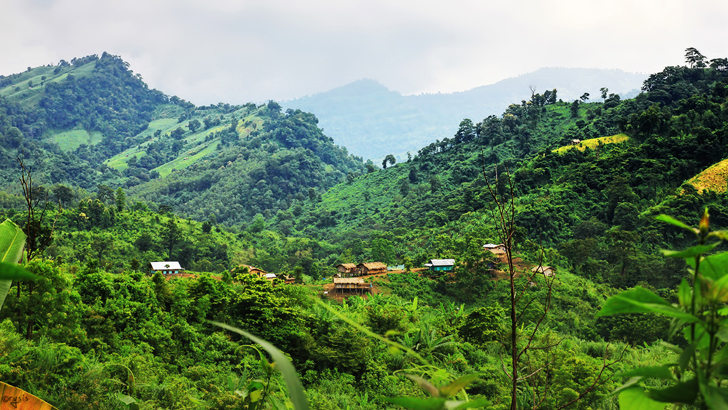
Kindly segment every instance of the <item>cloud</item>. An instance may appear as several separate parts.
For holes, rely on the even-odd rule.
[[[339,1],[141,0],[109,1],[85,0],[7,0],[0,4],[0,36],[11,41],[0,42],[0,73],[9,74],[34,66],[106,51],[123,57],[151,86],[199,104],[289,99],[330,89],[361,78],[375,78],[383,84],[402,93],[445,92],[468,89],[549,66],[620,68],[628,71],[651,72],[682,62],[683,49],[694,46],[710,57],[725,56],[723,40],[728,34],[728,3],[719,1],[691,2],[681,0],[589,2],[572,0],[547,2],[528,0],[501,2],[468,1]]]

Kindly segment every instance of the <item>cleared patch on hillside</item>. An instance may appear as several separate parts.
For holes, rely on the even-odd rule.
[[[713,165],[689,180],[687,182],[694,186],[699,193],[709,190],[718,193],[724,193],[728,188],[728,159],[727,159]]]
[[[52,140],[57,143],[61,149],[66,152],[73,151],[83,144],[90,145],[94,145],[102,141],[103,137],[102,133],[95,131],[90,133],[85,130],[72,130],[55,134],[52,136]]]
[[[206,156],[215,152],[219,143],[220,143],[219,139],[215,139],[205,146],[198,146],[193,149],[182,154],[175,159],[156,168],[154,170],[158,171],[161,177],[165,177],[175,170],[181,170],[201,160]]]
[[[566,152],[570,149],[577,149],[583,151],[587,148],[594,149],[600,145],[600,142],[602,145],[620,143],[630,140],[628,136],[624,134],[619,134],[611,136],[589,139],[581,141],[578,145],[570,145],[561,147],[552,151],[556,153],[562,154]]]

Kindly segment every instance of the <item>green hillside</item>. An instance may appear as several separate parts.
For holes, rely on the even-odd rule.
[[[204,220],[212,213],[228,225],[250,222],[256,214],[270,214],[288,207],[295,196],[307,196],[309,188],[321,192],[341,181],[348,172],[360,172],[364,165],[321,133],[315,117],[297,110],[282,111],[278,104],[233,106],[225,103],[201,107],[148,88],[121,58],[104,53],[101,57],[93,55],[0,78],[0,117],[0,186],[11,187],[16,181],[17,164],[14,158],[21,156],[36,172],[37,181],[43,184],[63,184],[96,191],[100,185],[130,189],[130,194],[172,206],[182,214]],[[229,209],[220,207],[224,203],[230,204]]]
[[[63,410],[299,408],[327,409],[452,408],[623,409],[662,408],[670,404],[691,408],[721,408],[724,393],[725,300],[728,199],[720,180],[728,153],[728,59],[709,60],[688,48],[688,66],[669,67],[649,77],[634,100],[605,92],[601,102],[559,102],[550,90],[475,123],[464,119],[453,136],[436,140],[402,162],[387,156],[380,167],[351,156],[323,133],[314,114],[283,109],[276,103],[196,107],[172,97],[157,102],[137,88],[142,103],[129,105],[140,116],[117,112],[85,122],[86,103],[68,108],[69,128],[48,113],[65,106],[57,97],[97,84],[63,79],[64,93],[47,84],[35,107],[0,97],[1,166],[3,181],[18,180],[19,171],[8,165],[16,155],[36,163],[30,210],[17,181],[0,191],[0,220],[11,219],[29,235],[24,268],[40,276],[32,281],[3,265],[0,316],[0,380],[27,390]],[[381,262],[397,270],[333,281],[339,263]],[[9,220],[1,228],[0,249],[18,249],[21,236]],[[217,326],[214,321],[238,327],[277,346],[286,354],[269,356],[270,346]],[[181,262],[185,274],[150,273],[149,261]],[[109,56],[97,60],[92,76],[114,73]],[[449,272],[426,269],[431,259],[455,260]],[[65,151],[50,138],[65,132],[65,143],[86,142]],[[508,242],[506,255],[484,249],[483,244]],[[252,266],[280,276],[270,281],[251,273]],[[506,221],[500,218],[492,193],[506,206]]]

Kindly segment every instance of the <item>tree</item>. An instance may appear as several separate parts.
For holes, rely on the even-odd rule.
[[[367,173],[370,174],[376,171],[376,167],[372,164],[371,163],[367,163],[365,166],[367,170]]]
[[[63,205],[68,206],[72,200],[74,196],[72,189],[64,185],[58,185],[53,189],[53,193],[57,200]]]
[[[574,118],[578,117],[579,115],[579,100],[574,100],[574,101],[571,105],[570,109],[571,117]]]
[[[685,50],[686,52],[685,56],[686,62],[692,68],[703,68],[707,67],[707,58],[703,55],[696,49],[694,47],[690,47]]]
[[[554,371],[554,365],[550,358],[554,349],[561,342],[552,340],[548,337],[539,341],[538,333],[552,306],[552,293],[556,275],[547,276],[538,273],[538,269],[517,278],[513,255],[514,247],[516,208],[513,182],[508,172],[502,177],[508,180],[508,195],[500,195],[489,179],[484,169],[483,174],[492,202],[492,218],[495,222],[498,239],[505,247],[507,266],[509,297],[507,308],[510,317],[507,338],[503,342],[505,350],[510,356],[510,370],[503,362],[503,370],[510,382],[511,410],[518,410],[519,391],[527,385],[534,395],[532,408],[539,408],[553,393],[549,392],[549,380],[543,381],[547,386],[539,388],[540,379],[535,376],[542,371],[547,375]],[[566,403],[555,408],[559,410],[565,408],[579,401],[596,388],[610,380],[603,377],[605,371],[621,360],[621,355],[616,361],[608,362],[607,358],[609,349],[605,349],[603,364],[596,377],[592,378],[593,382],[580,393],[575,391],[566,398]],[[530,321],[533,325],[524,331],[525,319],[524,314],[529,306],[538,311]],[[531,282],[542,290],[539,295],[528,295]],[[539,258],[539,266],[543,266],[543,251]],[[543,359],[539,361],[536,357],[536,351]]]
[[[174,217],[171,217],[167,222],[162,232],[162,239],[168,251],[168,258],[172,260],[173,250],[174,248],[181,240],[182,233],[177,224]]]
[[[404,197],[405,197],[409,194],[410,190],[410,185],[408,179],[401,179],[399,183],[399,188],[400,194]]]
[[[111,251],[114,247],[114,240],[110,235],[106,234],[101,234],[94,237],[90,245],[90,247],[93,251],[97,253],[97,258],[100,262],[102,260],[104,255],[107,251]]]
[[[418,183],[419,179],[419,177],[417,171],[415,167],[412,167],[409,172],[408,177],[410,183],[414,184]]]
[[[455,142],[456,144],[465,143],[473,140],[476,134],[475,131],[475,127],[470,119],[466,119],[462,120],[457,131],[454,136]]]
[[[347,175],[347,183],[349,184],[353,183],[357,176],[355,172],[348,172]]]
[[[548,104],[552,104],[556,103],[557,99],[557,89],[553,89],[550,94],[548,98],[546,100]]]
[[[200,128],[201,124],[197,119],[194,119],[190,121],[187,126],[192,133],[193,133],[198,129]]]
[[[394,262],[395,258],[394,248],[392,242],[388,240],[383,238],[382,238],[372,240],[371,245],[371,255],[374,260],[380,261],[386,264],[390,264]]]
[[[590,94],[588,93],[584,93],[580,98],[580,100],[584,103],[586,103],[589,99]]]
[[[607,99],[608,93],[609,91],[607,87],[602,87],[601,89],[600,87],[601,97],[604,101],[605,100]]]
[[[180,127],[178,127],[170,133],[170,135],[172,138],[177,140],[182,139],[185,133],[183,129]]]
[[[303,277],[304,271],[303,267],[299,266],[295,266],[293,271],[293,275],[295,279],[295,283],[299,284],[303,283]]]
[[[124,191],[121,187],[119,187],[116,192],[116,199],[115,197],[117,210],[119,212],[123,212],[125,209],[126,203],[126,199]]]
[[[100,201],[105,204],[109,201],[114,201],[115,199],[115,194],[113,190],[114,189],[112,189],[106,185],[100,184],[102,185],[98,185],[97,198]]]
[[[442,184],[439,177],[436,175],[432,175],[429,181],[431,192],[434,193],[438,191],[441,188]]]
[[[394,156],[392,154],[388,154],[384,159],[382,163],[383,170],[387,168],[387,164],[388,162],[391,166],[392,165],[396,164],[396,160]]]
[[[717,71],[724,72],[728,71],[728,59],[726,58],[718,58],[710,60],[710,68],[714,69]]]

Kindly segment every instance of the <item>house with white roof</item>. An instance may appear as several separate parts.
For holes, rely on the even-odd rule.
[[[150,273],[153,274],[157,272],[164,274],[174,274],[183,273],[185,269],[181,267],[180,263],[176,261],[161,261],[159,262],[150,262],[149,267]]]

